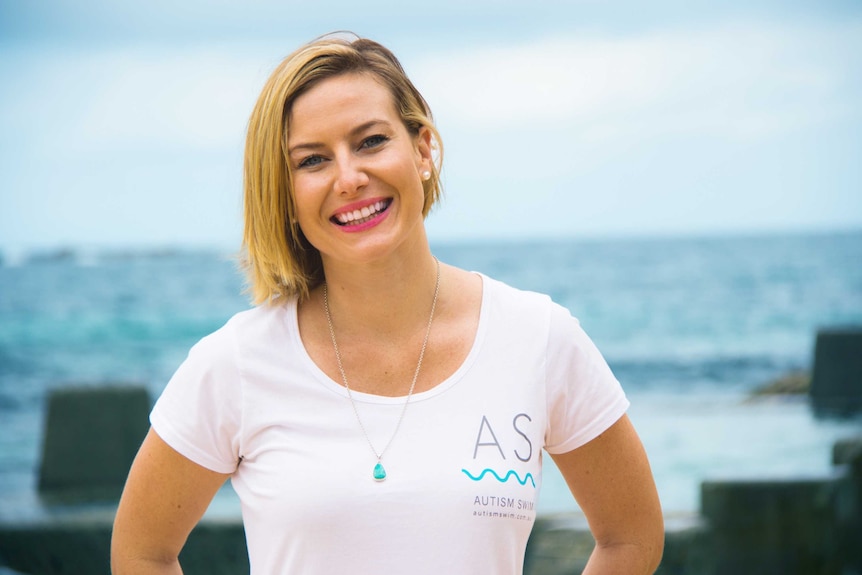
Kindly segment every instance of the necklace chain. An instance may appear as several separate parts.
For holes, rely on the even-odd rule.
[[[435,289],[428,321],[417,364],[408,393],[392,435],[382,450],[378,452],[374,446],[359,414],[344,368],[339,348],[337,343],[328,301],[327,283],[323,284],[324,309],[338,368],[349,397],[354,414],[366,440],[371,450],[377,458],[377,465],[375,469],[374,476],[379,482],[385,478],[385,472],[381,464],[382,457],[386,452],[397,434],[405,415],[407,407],[413,394],[423,360],[430,334],[439,292],[440,280],[440,261],[435,257],[436,269]]]

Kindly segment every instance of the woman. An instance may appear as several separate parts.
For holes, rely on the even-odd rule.
[[[298,49],[270,77],[251,116],[245,156],[245,246],[251,288],[257,308],[239,314],[194,347],[153,409],[150,431],[131,470],[114,525],[112,560],[114,573],[179,573],[179,549],[218,489],[229,477],[241,500],[252,573],[521,573],[540,483],[542,450],[551,454],[588,519],[597,543],[585,573],[652,573],[664,546],[662,516],[647,458],[626,414],[628,401],[601,356],[568,312],[542,295],[518,291],[489,278],[442,264],[431,254],[423,221],[440,194],[440,142],[429,108],[388,49],[370,40],[326,37]]]

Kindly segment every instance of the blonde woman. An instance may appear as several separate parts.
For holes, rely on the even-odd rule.
[[[521,574],[526,544],[534,521],[543,451],[554,459],[588,520],[597,543],[585,573],[652,573],[664,548],[662,515],[647,457],[626,413],[629,402],[602,357],[571,315],[544,295],[519,291],[488,277],[440,263],[430,250],[423,220],[440,195],[441,142],[427,104],[389,50],[371,40],[325,37],[302,47],[285,59],[268,80],[250,118],[245,157],[245,254],[255,308],[235,315],[225,326],[196,344],[167,386],[151,414],[152,427],[133,466],[116,517],[112,547],[113,573],[181,573],[177,554],[219,487],[229,478],[240,499],[252,573]]]

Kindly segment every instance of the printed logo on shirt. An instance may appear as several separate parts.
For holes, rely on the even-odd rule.
[[[462,472],[466,474],[472,481],[480,481],[489,473],[501,483],[506,483],[513,476],[521,485],[525,485],[529,481],[535,489],[536,486],[535,481],[531,473],[527,472],[523,479],[522,479],[515,470],[510,469],[502,479],[496,471],[490,468],[484,468],[481,472],[478,477],[473,476],[468,470],[462,468]]]
[[[482,462],[473,469],[461,468],[462,473],[471,481],[487,490],[476,494],[473,500],[473,516],[504,519],[533,520],[536,483],[532,473],[523,469],[533,459],[533,443],[528,434],[532,419],[527,413],[518,413],[511,419],[509,433],[510,438],[517,437],[516,443],[504,444],[499,438],[492,423],[486,415],[482,415],[473,449],[473,460]],[[501,492],[499,486],[510,483],[522,486],[527,490],[519,497],[514,497],[511,488]],[[496,465],[488,466],[489,461],[499,461]]]

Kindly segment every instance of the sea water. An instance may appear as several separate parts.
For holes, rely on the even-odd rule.
[[[831,445],[837,440],[862,433],[862,419],[823,420],[813,417],[805,397],[752,399],[754,389],[791,371],[811,368],[816,332],[822,327],[862,325],[862,232],[749,237],[452,243],[437,243],[432,246],[440,260],[499,279],[517,287],[547,293],[578,317],[622,383],[632,403],[630,413],[649,455],[665,512],[695,512],[699,506],[699,485],[703,479],[816,476],[829,474]],[[221,326],[233,314],[249,307],[234,257],[222,252],[159,251],[147,252],[63,252],[39,254],[0,266],[0,507],[27,506],[36,501],[35,490],[46,394],[62,386],[116,383],[145,386],[155,398],[196,340]],[[577,509],[567,489],[548,458],[538,511],[544,513]],[[229,492],[219,498],[229,514],[236,511]]]

